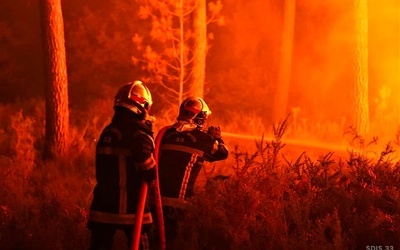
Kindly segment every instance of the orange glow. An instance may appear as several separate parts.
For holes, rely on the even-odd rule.
[[[355,32],[356,20],[355,8],[347,1],[320,1],[306,0],[296,2],[296,12],[292,45],[287,47],[292,49],[292,60],[281,58],[289,50],[281,51],[284,41],[282,41],[285,16],[284,3],[289,1],[270,2],[250,1],[241,12],[239,8],[232,9],[232,19],[228,19],[227,25],[234,25],[234,28],[227,28],[237,36],[232,51],[218,50],[218,39],[225,38],[216,36],[209,61],[219,57],[237,58],[241,61],[228,62],[236,65],[232,69],[243,72],[244,80],[236,78],[216,84],[230,85],[229,90],[221,88],[219,100],[230,100],[234,91],[240,92],[243,96],[252,95],[251,101],[245,98],[237,100],[248,111],[261,114],[264,127],[267,133],[272,122],[278,121],[275,116],[272,120],[270,115],[279,108],[286,109],[278,116],[279,121],[285,118],[282,113],[291,113],[287,136],[292,140],[320,140],[321,146],[327,146],[327,140],[341,142],[345,130],[354,124],[352,106],[353,100],[354,64],[354,56],[357,46],[357,36]],[[396,132],[400,124],[400,54],[400,7],[398,1],[392,0],[384,2],[367,1],[367,20],[361,20],[368,40],[359,40],[367,49],[363,56],[368,61],[363,66],[365,80],[368,85],[364,92],[365,101],[363,105],[368,114],[369,130],[367,137],[379,136],[379,143],[383,144],[395,139]],[[281,102],[285,102],[285,94],[276,94],[285,89],[278,89],[277,84],[282,83],[282,77],[290,77],[286,107]],[[223,114],[225,109],[237,110],[237,106],[222,102],[226,106],[216,107],[210,102],[215,116]],[[210,74],[222,74],[220,66],[208,63]],[[260,131],[253,131],[252,135],[259,135]],[[225,41],[224,46],[230,45],[230,41]],[[252,119],[243,115],[241,118]],[[272,104],[273,98],[278,99]],[[285,72],[283,76],[278,72]],[[228,132],[237,132],[235,129]],[[228,114],[225,119],[230,119]]]
[[[354,33],[354,13],[347,1],[328,1],[329,3],[312,4],[308,1],[299,7],[302,11],[297,13],[296,32],[293,61],[293,68],[291,84],[292,88],[288,107],[297,111],[297,120],[305,119],[316,122],[333,122],[344,127],[351,125],[351,95],[352,69],[351,58],[356,42],[356,37]],[[400,17],[398,1],[388,1],[384,3],[375,1],[368,1],[368,22],[363,23],[368,25],[368,41],[364,41],[368,47],[368,71],[370,134],[392,139],[400,123],[400,104],[398,100],[400,96],[400,34],[399,29]],[[309,23],[306,19],[316,19],[319,18],[319,24]]]

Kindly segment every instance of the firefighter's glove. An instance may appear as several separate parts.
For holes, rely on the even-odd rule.
[[[220,139],[222,137],[221,134],[221,130],[219,126],[218,127],[210,126],[207,131],[207,133],[213,137],[215,139]]]

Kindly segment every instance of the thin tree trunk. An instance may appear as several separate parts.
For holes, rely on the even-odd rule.
[[[69,121],[68,98],[68,85],[66,61],[64,30],[61,0],[42,0],[43,14],[43,25],[45,32],[45,45],[48,58],[45,61],[48,76],[46,86],[46,157],[51,158],[59,158],[65,155],[67,148],[67,142]]]
[[[180,79],[179,86],[179,99],[178,108],[181,103],[182,103],[183,99],[183,89],[185,74],[185,58],[184,51],[185,47],[184,38],[184,27],[183,0],[180,0],[180,12],[179,16],[180,26],[180,46],[179,44],[180,52],[180,70],[179,81]]]
[[[355,128],[360,135],[366,135],[369,131],[369,114],[368,71],[368,23],[367,0],[355,0],[355,19],[356,41],[355,61],[354,65],[355,67],[354,100],[354,124]]]
[[[395,40],[395,44],[397,44],[397,46],[394,51],[395,53],[394,55],[396,59],[395,60],[395,66],[394,72],[397,72],[397,74],[395,78],[395,82],[397,82],[396,87],[396,91],[398,98],[400,95],[400,75],[398,72],[400,72],[400,1],[396,1],[394,5],[394,16],[397,17],[396,20],[397,24],[396,25],[397,37]],[[397,99],[397,115],[398,119],[397,121],[398,127],[399,132],[400,130],[400,99]]]
[[[283,120],[287,115],[289,90],[291,75],[292,54],[295,20],[296,0],[285,0],[284,7],[282,39],[281,46],[281,51],[280,64],[278,76],[278,81],[277,92],[275,98],[273,119],[274,121]]]
[[[206,4],[206,0],[197,0],[196,2],[194,20],[194,26],[195,40],[194,51],[193,74],[193,81],[191,90],[192,95],[197,96],[203,98],[204,94],[205,70],[206,65],[207,43],[207,37]]]

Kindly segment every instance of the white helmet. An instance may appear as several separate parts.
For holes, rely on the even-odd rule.
[[[185,121],[195,123],[198,127],[202,127],[208,117],[211,113],[211,111],[208,106],[202,98],[196,97],[188,97],[181,103],[179,111],[179,114],[177,118],[178,121]]]
[[[119,107],[124,107],[139,115],[146,115],[150,109],[153,103],[151,94],[149,90],[142,82],[137,80],[133,82],[128,83],[120,88],[115,98],[114,104],[114,108]]]

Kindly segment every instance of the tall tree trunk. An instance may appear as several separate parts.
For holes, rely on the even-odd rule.
[[[180,80],[179,85],[179,99],[178,108],[181,103],[182,103],[183,99],[184,85],[185,73],[186,75],[185,66],[185,54],[184,56],[185,51],[184,32],[185,32],[184,27],[184,25],[183,0],[180,0],[180,11],[179,16],[180,28],[179,33],[180,31],[180,38],[179,45],[180,53],[179,51],[180,59],[180,72],[179,76]]]
[[[195,39],[194,50],[193,73],[193,82],[191,88],[192,89],[191,94],[199,97],[203,98],[204,94],[205,70],[206,65],[207,43],[207,32],[206,9],[206,0],[195,0],[196,3],[194,13],[194,27]]]
[[[283,25],[281,46],[280,50],[281,52],[278,77],[278,82],[277,91],[275,97],[273,117],[273,120],[276,121],[284,119],[287,115],[289,90],[291,75],[292,57],[293,43],[295,20],[296,4],[296,0],[285,0],[284,4]]]
[[[42,17],[45,34],[45,45],[47,54],[46,67],[48,76],[46,86],[46,158],[59,158],[65,156],[67,144],[69,120],[68,99],[68,85],[66,61],[64,30],[61,0],[42,0]]]
[[[400,1],[392,1],[394,2],[393,6],[394,12],[394,16],[398,18],[395,19],[396,24],[395,29],[397,32],[397,36],[395,40],[395,44],[397,44],[397,45],[394,50],[394,55],[395,61],[394,72],[397,72],[395,79],[395,80],[398,84],[394,85],[398,88],[396,88],[397,97],[400,97],[400,74],[397,73],[400,72]],[[398,119],[397,120],[398,128],[400,131],[400,99],[396,98],[397,104],[397,115]]]
[[[355,0],[355,23],[356,45],[354,68],[354,73],[355,77],[354,82],[353,115],[354,115],[353,119],[354,127],[360,135],[366,135],[369,131],[369,98],[368,89],[369,91],[368,82],[368,23],[367,0]]]

